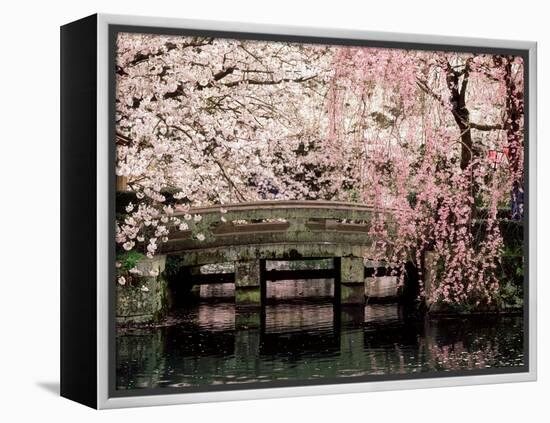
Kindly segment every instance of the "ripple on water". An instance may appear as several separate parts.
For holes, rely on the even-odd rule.
[[[482,319],[446,319],[422,321],[407,318],[397,304],[369,305],[359,314],[334,310],[331,303],[278,304],[266,306],[264,315],[251,313],[243,315],[235,312],[233,303],[204,304],[176,311],[173,318],[176,323],[167,327],[123,331],[117,338],[117,389],[132,389],[162,387],[182,387],[280,380],[299,380],[431,372],[497,368],[523,366],[523,322],[520,316]]]

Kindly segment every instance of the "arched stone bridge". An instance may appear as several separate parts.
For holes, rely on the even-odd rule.
[[[365,300],[364,278],[365,272],[364,260],[371,246],[370,225],[375,213],[372,207],[355,203],[324,201],[262,201],[223,206],[227,213],[221,214],[219,206],[192,209],[188,213],[201,215],[200,228],[207,238],[202,241],[197,240],[190,230],[173,233],[159,252],[162,256],[177,255],[182,266],[187,269],[191,284],[213,283],[222,281],[235,283],[235,299],[237,306],[254,306],[263,304],[265,297],[265,280],[331,278],[335,280],[335,299],[342,304],[363,304]],[[265,260],[301,260],[334,258],[334,269],[299,271],[266,271]],[[200,275],[199,270],[200,265],[234,262],[235,274]],[[183,218],[184,212],[174,214]]]

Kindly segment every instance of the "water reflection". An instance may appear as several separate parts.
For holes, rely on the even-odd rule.
[[[382,374],[403,374],[416,372],[461,370],[519,366],[523,366],[523,323],[521,317],[502,317],[498,318],[421,320],[408,318],[401,308],[396,304],[371,305],[358,309],[335,310],[331,303],[268,305],[263,312],[236,313],[232,303],[220,304],[202,304],[179,312],[176,316],[178,323],[169,327],[149,329],[120,330],[117,339],[117,389],[126,389],[187,386],[286,380],[301,380]]]

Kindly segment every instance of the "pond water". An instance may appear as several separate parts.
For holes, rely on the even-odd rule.
[[[118,390],[146,388],[178,387],[256,382],[313,380],[375,375],[396,375],[437,371],[441,372],[523,366],[523,320],[521,316],[425,319],[409,317],[398,304],[368,305],[364,308],[336,310],[330,302],[302,303],[280,303],[266,306],[263,312],[236,313],[234,304],[228,303],[205,303],[172,312],[170,326],[142,329],[119,329],[117,336],[117,361],[116,384]]]

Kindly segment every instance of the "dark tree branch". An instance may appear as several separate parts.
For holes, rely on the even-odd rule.
[[[128,62],[127,66],[134,66],[148,60],[153,57],[157,57],[177,48],[178,46],[173,43],[167,42],[164,46],[166,50],[159,51],[155,53],[142,54],[141,52],[136,54],[135,58],[129,62]],[[213,39],[211,38],[202,39],[198,38],[193,40],[188,43],[182,45],[181,48],[198,47],[208,45],[213,43]]]
[[[197,90],[201,90],[205,88],[211,88],[213,85],[213,81],[218,81],[233,73],[233,72],[238,69],[234,67],[229,67],[227,68],[222,70],[213,75],[213,80],[208,82],[209,83],[205,85],[201,85],[197,82],[196,87]]]
[[[117,131],[116,136],[116,138],[117,144],[128,145],[133,143],[133,140],[127,136]]]
[[[229,67],[227,68],[222,70],[214,75],[213,79],[216,81],[218,81],[225,77],[226,76],[233,73],[236,69],[235,67]]]
[[[442,97],[438,94],[433,91],[428,85],[427,81],[417,78],[417,86],[424,92],[432,97],[436,100],[442,105],[445,106],[446,104]],[[484,131],[499,130],[504,129],[504,124],[486,124],[471,122],[470,120],[469,125],[470,129],[475,129],[480,131]],[[461,92],[459,97],[465,100],[465,94],[466,84],[462,83]]]
[[[285,78],[275,81],[263,80],[243,79],[226,83],[222,86],[231,87],[237,86],[243,83],[247,83],[251,85],[275,85],[287,82],[292,82],[301,83],[316,78],[317,74],[306,77],[301,77],[293,79],[291,78]],[[176,98],[184,94],[183,84],[179,83],[175,91],[166,93],[164,95],[164,99]],[[231,74],[238,69],[230,67],[214,75],[213,81],[218,81]],[[199,90],[213,86],[212,80],[208,84],[204,85],[196,84],[196,89]]]
[[[442,105],[445,106],[445,102],[440,95],[434,92],[428,85],[427,81],[417,78],[416,82],[418,87],[424,92],[432,97],[436,100]]]
[[[500,130],[504,129],[504,125],[502,124],[482,124],[471,122],[470,123],[470,128],[482,131]]]
[[[283,78],[277,81],[263,80],[246,79],[235,81],[229,82],[223,85],[227,87],[231,87],[239,85],[245,83],[252,85],[275,85],[286,82],[292,82],[301,83],[316,78],[317,74],[306,77],[301,77],[293,79],[291,78]]]
[[[239,200],[244,202],[247,201],[246,199],[237,186],[229,176],[226,172],[223,165],[216,158],[211,155],[212,160],[216,163],[220,170],[224,178],[230,185],[234,190]]]
[[[461,170],[466,169],[471,161],[473,148],[472,150],[473,141],[471,134],[471,129],[469,117],[469,111],[465,102],[465,95],[468,78],[468,74],[466,73],[467,67],[462,73],[454,70],[449,62],[447,62],[446,68],[446,81],[450,96],[449,99],[451,106],[451,111],[456,123],[461,131],[461,140],[462,144],[461,153]],[[459,78],[464,75],[462,84],[459,83]]]
[[[468,59],[466,63],[462,72],[463,78],[459,95],[460,100],[462,104],[466,104],[466,91],[469,80],[470,63],[471,59]]]

